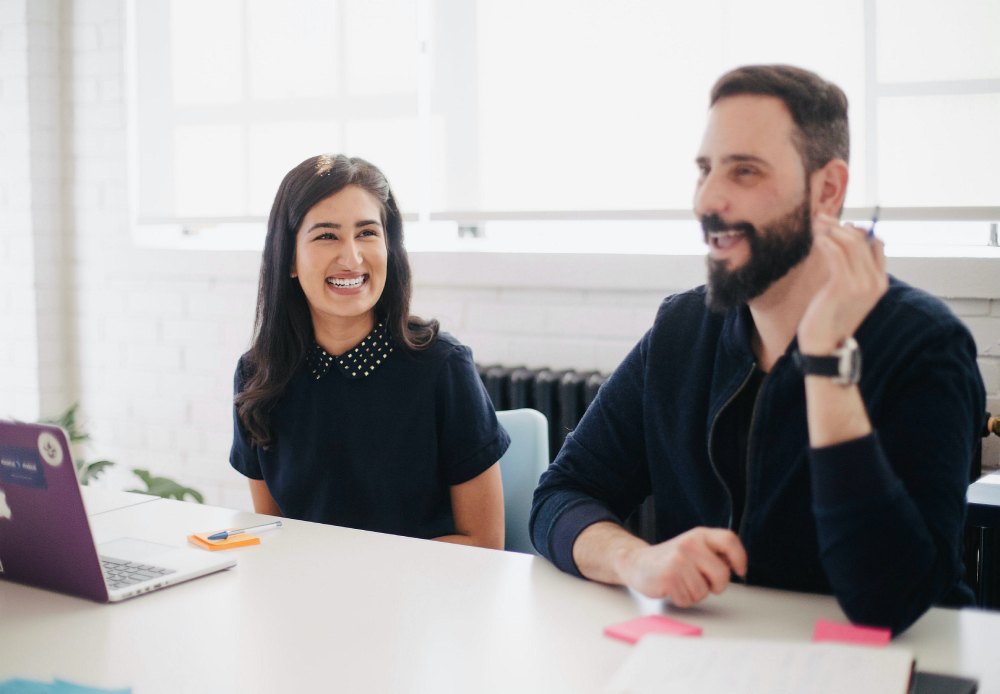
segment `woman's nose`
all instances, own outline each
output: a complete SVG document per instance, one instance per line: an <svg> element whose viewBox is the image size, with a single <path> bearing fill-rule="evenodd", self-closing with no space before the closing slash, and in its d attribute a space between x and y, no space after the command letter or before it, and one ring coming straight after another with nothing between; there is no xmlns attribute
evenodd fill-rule
<svg viewBox="0 0 1000 694"><path fill-rule="evenodd" d="M359 245L352 239L349 238L340 245L338 260L344 266L352 269L360 264L362 260L361 250Z"/></svg>

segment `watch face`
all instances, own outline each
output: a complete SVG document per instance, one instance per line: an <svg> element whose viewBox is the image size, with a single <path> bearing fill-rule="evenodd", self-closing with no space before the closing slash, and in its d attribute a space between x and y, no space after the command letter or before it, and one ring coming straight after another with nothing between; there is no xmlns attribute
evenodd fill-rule
<svg viewBox="0 0 1000 694"><path fill-rule="evenodd" d="M843 347L836 352L840 358L839 369L839 374L836 381L845 385L851 385L856 384L860 381L861 369L861 356L859 346L852 336L845 341Z"/></svg>

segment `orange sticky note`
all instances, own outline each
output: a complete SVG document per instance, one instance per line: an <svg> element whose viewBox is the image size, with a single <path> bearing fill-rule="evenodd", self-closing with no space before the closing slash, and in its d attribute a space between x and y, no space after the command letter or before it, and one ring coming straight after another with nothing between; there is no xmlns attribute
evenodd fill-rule
<svg viewBox="0 0 1000 694"><path fill-rule="evenodd" d="M604 628L605 635L631 643L635 643L643 636L650 633L667 634L682 636L699 636L703 632L700 627L689 624L660 615L648 615Z"/></svg>
<svg viewBox="0 0 1000 694"><path fill-rule="evenodd" d="M845 623L834 622L826 620L816 620L812 642L829 641L860 645L885 646L891 641L891 630L882 628L861 626Z"/></svg>
<svg viewBox="0 0 1000 694"><path fill-rule="evenodd" d="M199 533L188 536L188 541L192 544L203 549L213 551L229 549L260 544L260 539L258 536L249 534L241 534L229 537L223 540L209 540L207 537L219 531L213 530L205 532Z"/></svg>

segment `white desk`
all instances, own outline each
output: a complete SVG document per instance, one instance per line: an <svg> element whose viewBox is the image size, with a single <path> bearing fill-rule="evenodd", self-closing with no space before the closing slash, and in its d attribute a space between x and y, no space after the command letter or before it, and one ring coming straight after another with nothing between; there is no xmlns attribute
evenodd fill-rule
<svg viewBox="0 0 1000 694"><path fill-rule="evenodd" d="M658 602L638 598L626 590L585 582L560 573L544 560L529 556L442 544L286 520L285 528L261 534L262 545L237 549L237 568L114 605L105 605L0 581L0 681L13 675L45 680L57 677L104 687L131 686L136 693L335 691L354 692L600 692L629 653L629 645L602 636L603 626L660 609ZM735 586L693 609L672 611L680 618L703 627L706 636L747 636L809 640L816 618L844 619L830 597ZM922 669L963 674L979 678L982 692L1000 692L1000 665L995 644L1000 628L1000 613L934 609L894 643L913 650ZM125 534L176 544L191 532L265 521L254 514L159 499L90 517L99 540Z"/></svg>
<svg viewBox="0 0 1000 694"><path fill-rule="evenodd" d="M88 516L92 516L126 507L160 500L160 497L140 493L110 490L96 487L87 487L84 491L83 497Z"/></svg>

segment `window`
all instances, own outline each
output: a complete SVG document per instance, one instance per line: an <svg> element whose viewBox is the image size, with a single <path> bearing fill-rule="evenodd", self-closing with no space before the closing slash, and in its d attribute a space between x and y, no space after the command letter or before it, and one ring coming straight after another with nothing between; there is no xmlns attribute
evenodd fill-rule
<svg viewBox="0 0 1000 694"><path fill-rule="evenodd" d="M266 0L143 0L134 4L138 190L139 221L241 219L266 217L283 174L309 156L323 152L349 151L361 154L382 166L394 184L409 190L417 180L417 78L415 62L416 4L392 0L345 2L311 0L277 3Z"/></svg>
<svg viewBox="0 0 1000 694"><path fill-rule="evenodd" d="M134 4L138 184L137 217L141 222L262 222L282 175L301 160L318 152L341 151L367 158L385 170L407 216L479 224L514 235L517 220L633 220L648 233L650 220L688 220L695 173L693 161L704 124L709 87L723 71L743 63L786 62L813 69L844 88L851 102L852 177L847 217L863 218L876 203L882 205L885 233L898 229L906 240L940 239L940 220L969 222L957 236L987 243L989 224L1000 218L1000 134L1000 46L994 35L1000 19L997 0L846 0L835 7L789 0L736 3L720 0L683 4L646 0L305 0L277 3L262 0L143 0ZM914 219L929 220L921 227L905 223Z"/></svg>

